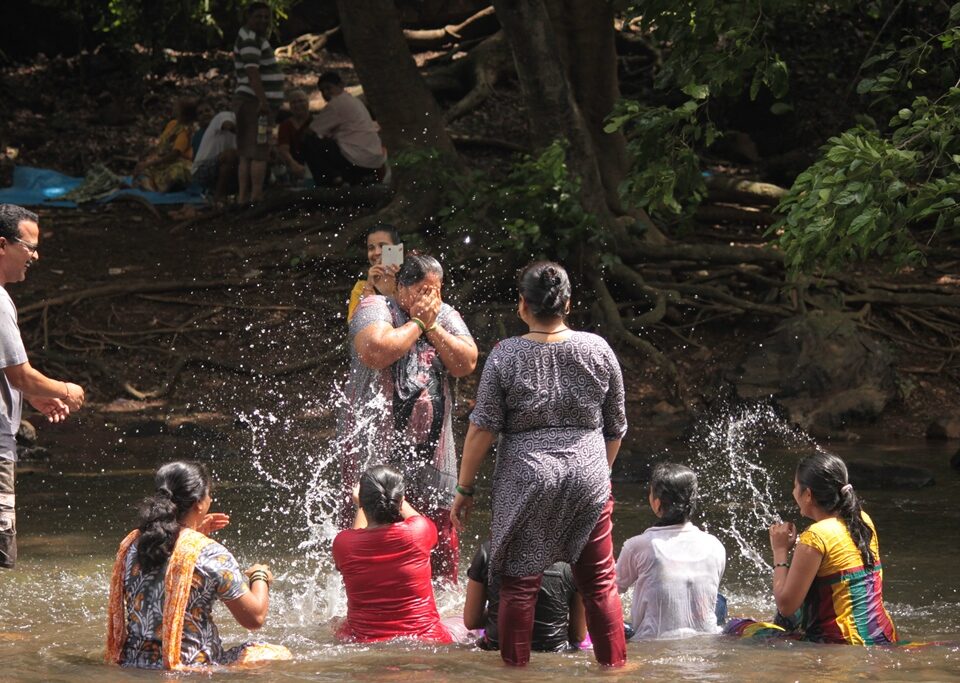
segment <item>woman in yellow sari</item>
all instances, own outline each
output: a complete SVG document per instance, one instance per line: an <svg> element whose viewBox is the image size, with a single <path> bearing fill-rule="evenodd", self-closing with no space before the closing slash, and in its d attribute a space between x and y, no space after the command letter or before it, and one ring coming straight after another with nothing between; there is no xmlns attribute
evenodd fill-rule
<svg viewBox="0 0 960 683"><path fill-rule="evenodd" d="M184 98L177 101L174 119L167 123L158 141L156 148L144 159L137 164L133 172L134 184L146 190L160 192L168 192L185 188L191 183L193 154L192 137L198 115L198 103L196 99Z"/></svg>
<svg viewBox="0 0 960 683"><path fill-rule="evenodd" d="M222 513L210 513L210 476L205 466L197 462L179 461L165 464L155 473L156 492L141 503L139 527L125 537L117 553L111 581L105 661L130 667L176 669L213 664L247 664L274 659L290 659L290 653L285 647L250 643L225 651L210 613L216 599L222 600L241 627L259 629L265 622L269 604L269 588L273 578L267 566L257 563L242 573L232 553L206 535L227 526L230 517Z"/></svg>

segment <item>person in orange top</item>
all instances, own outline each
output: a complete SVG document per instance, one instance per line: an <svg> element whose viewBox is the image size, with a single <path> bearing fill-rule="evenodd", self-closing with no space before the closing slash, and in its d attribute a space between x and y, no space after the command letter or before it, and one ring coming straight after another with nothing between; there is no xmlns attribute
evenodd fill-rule
<svg viewBox="0 0 960 683"><path fill-rule="evenodd" d="M211 479L205 466L196 462L178 461L165 464L155 473L156 492L141 503L139 527L126 536L117 553L111 580L105 661L127 667L177 669L213 664L246 664L292 657L285 647L251 642L225 651L211 616L213 602L222 600L238 623L246 629L259 629L265 622L269 604L269 587L274 577L265 565L255 564L243 573L230 551L207 536L229 524L229 515L209 512Z"/></svg>
<svg viewBox="0 0 960 683"><path fill-rule="evenodd" d="M136 165L132 174L135 185L149 191L166 192L183 189L191 183L193 153L192 140L198 113L198 101L191 98L184 98L177 101L175 112L175 118L167 123L154 150Z"/></svg>

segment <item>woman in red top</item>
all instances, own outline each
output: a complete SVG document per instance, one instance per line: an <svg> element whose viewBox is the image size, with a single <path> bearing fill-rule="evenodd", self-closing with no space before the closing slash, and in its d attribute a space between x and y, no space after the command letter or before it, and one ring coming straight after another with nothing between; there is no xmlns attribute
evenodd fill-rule
<svg viewBox="0 0 960 683"><path fill-rule="evenodd" d="M452 637L441 622L436 606L431 581L430 551L437 543L437 531L432 521L420 515L404 498L404 483L400 474L387 466L379 465L366 470L361 476L354 500L358 508L353 528L340 532L334 540L333 553L335 564L343 577L348 599L347 619L337 633L342 638L366 642L401 637L410 637L438 643L452 643Z"/></svg>

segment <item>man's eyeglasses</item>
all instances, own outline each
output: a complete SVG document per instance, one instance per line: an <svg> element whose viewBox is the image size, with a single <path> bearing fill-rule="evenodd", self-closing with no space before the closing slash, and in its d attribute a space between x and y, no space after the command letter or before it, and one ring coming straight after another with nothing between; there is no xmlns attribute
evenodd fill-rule
<svg viewBox="0 0 960 683"><path fill-rule="evenodd" d="M35 254L38 250L40 244L31 243L16 237L11 237L10 240L18 243L23 246L26 250L32 254Z"/></svg>

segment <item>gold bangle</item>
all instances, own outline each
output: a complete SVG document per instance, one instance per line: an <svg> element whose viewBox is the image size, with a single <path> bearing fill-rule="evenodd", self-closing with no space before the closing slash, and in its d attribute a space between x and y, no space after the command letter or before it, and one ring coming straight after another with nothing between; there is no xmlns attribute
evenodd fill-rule
<svg viewBox="0 0 960 683"><path fill-rule="evenodd" d="M428 331L423 321L416 317L410 317L410 321L414 322L419 328L422 334Z"/></svg>

